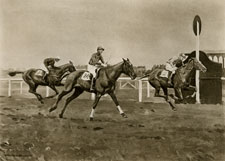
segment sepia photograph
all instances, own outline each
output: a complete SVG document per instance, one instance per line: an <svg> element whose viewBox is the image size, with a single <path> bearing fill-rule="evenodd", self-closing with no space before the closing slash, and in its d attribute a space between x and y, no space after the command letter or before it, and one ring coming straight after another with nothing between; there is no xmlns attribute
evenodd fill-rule
<svg viewBox="0 0 225 161"><path fill-rule="evenodd" d="M225 161L225 1L219 0L55 0L0 0L0 161Z"/></svg>

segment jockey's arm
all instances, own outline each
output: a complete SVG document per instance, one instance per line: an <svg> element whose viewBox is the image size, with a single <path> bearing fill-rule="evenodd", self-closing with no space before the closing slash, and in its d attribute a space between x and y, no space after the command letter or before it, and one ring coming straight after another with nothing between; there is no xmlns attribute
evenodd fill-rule
<svg viewBox="0 0 225 161"><path fill-rule="evenodd" d="M165 63L172 65L173 65L173 59L172 58L170 59Z"/></svg>
<svg viewBox="0 0 225 161"><path fill-rule="evenodd" d="M100 61L104 64L105 64L104 60L101 54Z"/></svg>

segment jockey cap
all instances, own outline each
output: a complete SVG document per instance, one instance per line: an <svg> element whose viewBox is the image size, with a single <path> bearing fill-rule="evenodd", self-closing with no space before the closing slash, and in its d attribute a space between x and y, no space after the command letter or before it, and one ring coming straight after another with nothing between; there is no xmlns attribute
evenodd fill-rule
<svg viewBox="0 0 225 161"><path fill-rule="evenodd" d="M182 53L180 55L179 53L179 57L183 60L186 59L187 56L183 53Z"/></svg>
<svg viewBox="0 0 225 161"><path fill-rule="evenodd" d="M102 46L98 46L97 48L97 52L99 50L103 50L104 52L104 48Z"/></svg>

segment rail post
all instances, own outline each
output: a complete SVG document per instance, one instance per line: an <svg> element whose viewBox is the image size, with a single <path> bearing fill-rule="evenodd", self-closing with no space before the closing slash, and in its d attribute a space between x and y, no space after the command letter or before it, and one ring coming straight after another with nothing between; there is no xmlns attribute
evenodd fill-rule
<svg viewBox="0 0 225 161"><path fill-rule="evenodd" d="M148 81L146 81L147 85L147 97L150 97L150 86Z"/></svg>
<svg viewBox="0 0 225 161"><path fill-rule="evenodd" d="M21 81L20 84L20 94L24 93L23 92L23 81Z"/></svg>
<svg viewBox="0 0 225 161"><path fill-rule="evenodd" d="M199 57L199 48L200 44L199 46L200 43L199 38L201 31L201 20L199 16L197 15L196 15L193 22L193 30L196 37L196 52L195 50L196 55L195 55L197 60L201 59ZM199 73L199 69L198 71L197 69L195 78L196 88L196 103L200 103L200 85L199 78L200 74Z"/></svg>
<svg viewBox="0 0 225 161"><path fill-rule="evenodd" d="M12 87L11 86L11 79L9 79L8 82L8 97L11 97L12 93L11 92Z"/></svg>
<svg viewBox="0 0 225 161"><path fill-rule="evenodd" d="M49 97L49 88L50 87L46 86L46 97Z"/></svg>
<svg viewBox="0 0 225 161"><path fill-rule="evenodd" d="M142 102L142 81L141 80L137 81L139 82L139 89L138 87L139 91L139 102Z"/></svg>
<svg viewBox="0 0 225 161"><path fill-rule="evenodd" d="M196 79L195 77L196 81L196 103L200 103L200 84L199 80L200 74L198 69L196 72ZM200 45L199 38L199 23L197 20L196 24L197 22L197 29L196 44L196 58L199 62L199 43Z"/></svg>

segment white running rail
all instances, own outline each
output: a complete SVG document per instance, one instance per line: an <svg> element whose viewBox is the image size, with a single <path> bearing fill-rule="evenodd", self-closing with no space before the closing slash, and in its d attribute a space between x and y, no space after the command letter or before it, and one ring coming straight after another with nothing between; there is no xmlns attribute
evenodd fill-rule
<svg viewBox="0 0 225 161"><path fill-rule="evenodd" d="M0 82L3 81L9 82L8 83L8 97L11 97L12 95L12 83L19 82L20 84L20 94L24 93L23 92L23 84L24 82L22 78L0 78ZM147 78L140 80L134 80L132 81L137 81L138 83L138 101L141 102L143 101L143 84L144 82L147 83L147 97L150 97L150 86L147 80ZM132 80L128 77L121 77L117 80L120 81L130 81ZM46 87L46 97L48 97L50 93L50 88L48 87ZM95 97L95 95L93 94L91 94L91 99L94 99Z"/></svg>

